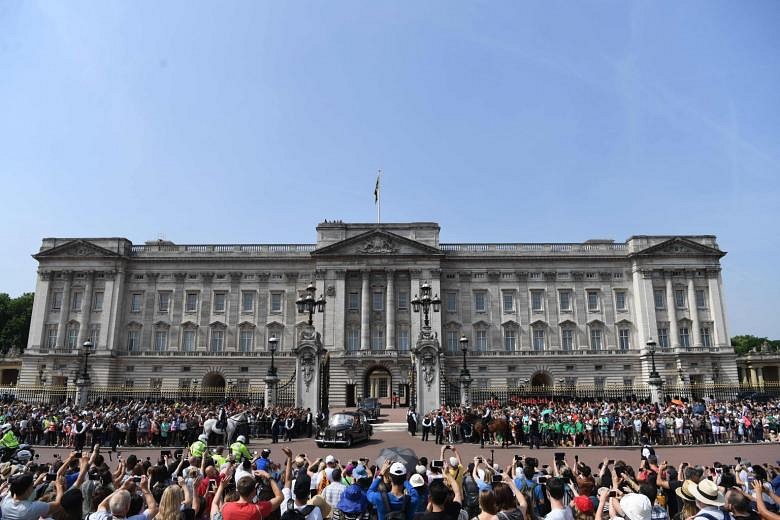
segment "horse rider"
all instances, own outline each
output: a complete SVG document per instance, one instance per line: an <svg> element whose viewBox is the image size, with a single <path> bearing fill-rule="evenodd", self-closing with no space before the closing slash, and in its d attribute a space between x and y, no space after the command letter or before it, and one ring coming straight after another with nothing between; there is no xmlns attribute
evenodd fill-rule
<svg viewBox="0 0 780 520"><path fill-rule="evenodd" d="M228 460L228 458L224 456L224 447L220 446L212 452L211 457L214 462L214 466L218 469L222 467Z"/></svg>
<svg viewBox="0 0 780 520"><path fill-rule="evenodd" d="M246 460L251 461L252 457L246 445L246 438L242 435L238 435L236 442L230 445L231 452L237 463Z"/></svg>
<svg viewBox="0 0 780 520"><path fill-rule="evenodd" d="M207 450L207 442L208 438L206 434L200 434L197 440L191 444L190 449L190 453L195 457L199 458L203 456Z"/></svg>

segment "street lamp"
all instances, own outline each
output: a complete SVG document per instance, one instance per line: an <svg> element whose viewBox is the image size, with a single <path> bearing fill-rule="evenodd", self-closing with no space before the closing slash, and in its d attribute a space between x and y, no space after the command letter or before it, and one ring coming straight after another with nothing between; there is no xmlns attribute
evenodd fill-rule
<svg viewBox="0 0 780 520"><path fill-rule="evenodd" d="M306 294L297 299L296 302L298 313L303 314L308 313L308 323L311 327L313 323L313 314L315 311L320 313L324 311L326 301L323 295L315 299L316 288L313 282L306 287Z"/></svg>
<svg viewBox="0 0 780 520"><path fill-rule="evenodd" d="M460 345L463 357L463 367L461 371L461 375L468 377L470 374L467 367L467 357L466 359L468 348L468 338L464 335L462 335L459 340Z"/></svg>
<svg viewBox="0 0 780 520"><path fill-rule="evenodd" d="M651 358L651 367L652 369L650 374L650 378L656 379L660 377L660 376L656 369L655 359L654 357L656 353L656 342L651 339L646 343L649 354L650 354Z"/></svg>
<svg viewBox="0 0 780 520"><path fill-rule="evenodd" d="M89 379L89 372L88 357L92 352L93 344L89 339L83 343L82 348L83 359L81 376L84 380Z"/></svg>
<svg viewBox="0 0 780 520"><path fill-rule="evenodd" d="M271 363L266 375L270 376L276 376L277 372L274 363L274 355L278 345L279 339L273 334L268 341L269 345L269 349L271 353Z"/></svg>
<svg viewBox="0 0 780 520"><path fill-rule="evenodd" d="M432 291L430 285L425 281L420 288L420 298L416 294L411 301L414 312L418 312L422 309L424 316L424 327L429 328L429 316L430 308L433 307L433 312L439 312L441 301L438 294L432 297L431 295Z"/></svg>

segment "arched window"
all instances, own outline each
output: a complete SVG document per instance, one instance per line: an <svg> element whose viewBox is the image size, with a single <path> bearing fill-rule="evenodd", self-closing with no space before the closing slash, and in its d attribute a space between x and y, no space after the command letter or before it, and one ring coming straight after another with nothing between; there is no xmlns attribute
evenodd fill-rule
<svg viewBox="0 0 780 520"><path fill-rule="evenodd" d="M72 321L67 324L66 333L66 348L69 350L76 350L78 347L78 335L80 326L78 322Z"/></svg>
<svg viewBox="0 0 780 520"><path fill-rule="evenodd" d="M162 352L167 350L168 346L169 331L169 327L166 323L158 322L155 326L153 340L153 349L158 352Z"/></svg>
<svg viewBox="0 0 780 520"><path fill-rule="evenodd" d="M136 352L140 351L141 347L141 339L142 325L138 323L133 322L128 325L127 348L127 352Z"/></svg>
<svg viewBox="0 0 780 520"><path fill-rule="evenodd" d="M547 323L540 321L535 321L531 326L531 333L532 347L534 351L540 352L546 350L546 333Z"/></svg>
<svg viewBox="0 0 780 520"><path fill-rule="evenodd" d="M519 350L519 325L513 321L509 321L503 324L503 334L504 352L515 352Z"/></svg>
<svg viewBox="0 0 780 520"><path fill-rule="evenodd" d="M212 352L222 352L225 350L226 332L226 327L224 323L220 322L213 322L210 327L210 337L209 350Z"/></svg>

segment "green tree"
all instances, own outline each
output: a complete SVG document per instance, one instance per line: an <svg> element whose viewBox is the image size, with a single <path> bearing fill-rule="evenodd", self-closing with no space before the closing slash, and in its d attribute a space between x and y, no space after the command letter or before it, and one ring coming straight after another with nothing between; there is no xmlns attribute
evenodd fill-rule
<svg viewBox="0 0 780 520"><path fill-rule="evenodd" d="M748 352L753 349L757 349L763 345L766 342L772 350L777 351L780 347L780 340L770 340L765 337L759 337L752 335L739 335L732 337L731 344L734 348L736 353L743 354Z"/></svg>
<svg viewBox="0 0 780 520"><path fill-rule="evenodd" d="M32 312L34 293L26 293L16 298L11 298L7 293L0 293L0 353L7 354L12 348L16 348L23 352L27 344Z"/></svg>

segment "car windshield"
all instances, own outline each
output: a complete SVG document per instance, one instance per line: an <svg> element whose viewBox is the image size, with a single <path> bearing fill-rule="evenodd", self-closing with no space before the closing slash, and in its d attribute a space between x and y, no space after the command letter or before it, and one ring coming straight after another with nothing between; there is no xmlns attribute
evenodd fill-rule
<svg viewBox="0 0 780 520"><path fill-rule="evenodd" d="M362 403L364 407L371 407L375 406L377 402L376 399L370 398L366 398L368 399L364 399Z"/></svg>
<svg viewBox="0 0 780 520"><path fill-rule="evenodd" d="M328 422L329 426L333 427L346 426L352 426L354 420L353 416L344 414L335 414L330 417Z"/></svg>

